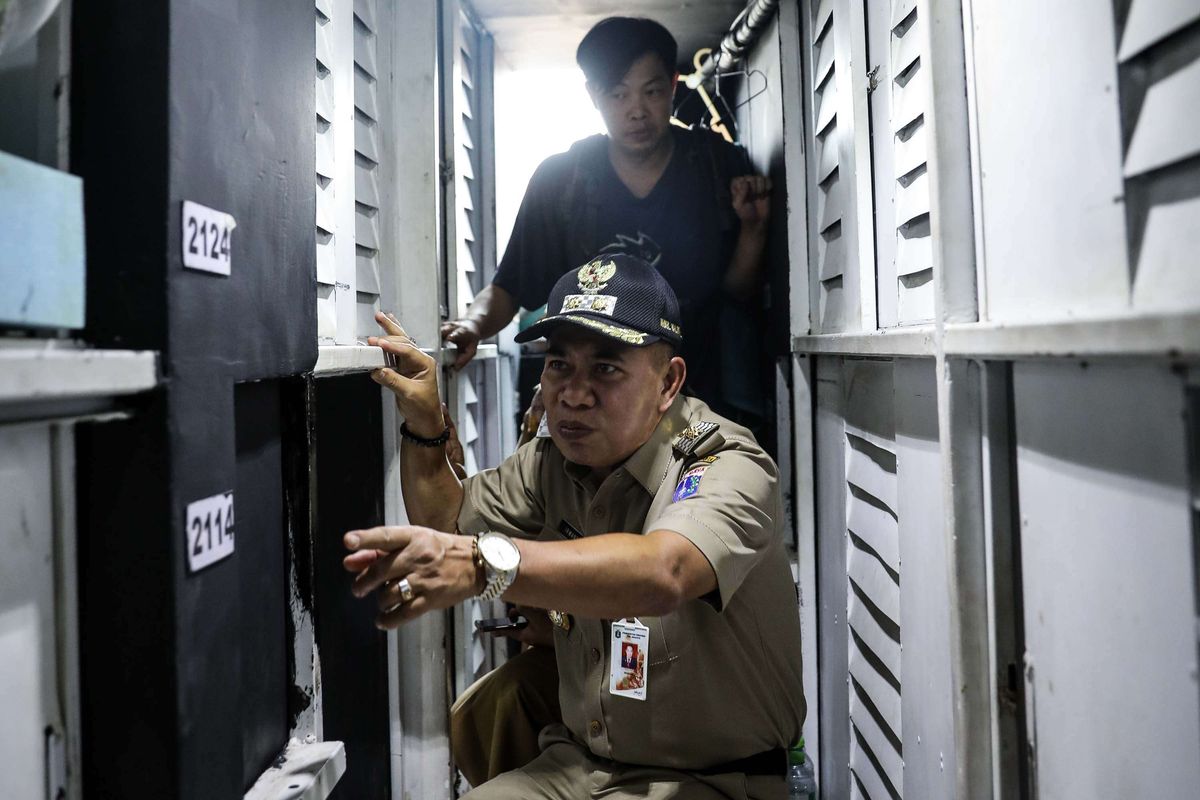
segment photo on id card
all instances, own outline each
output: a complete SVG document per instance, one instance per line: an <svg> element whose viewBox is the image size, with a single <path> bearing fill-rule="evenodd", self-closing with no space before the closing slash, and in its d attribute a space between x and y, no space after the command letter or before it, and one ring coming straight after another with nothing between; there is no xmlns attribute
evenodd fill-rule
<svg viewBox="0 0 1200 800"><path fill-rule="evenodd" d="M647 684L647 675L646 666L649 662L649 628L635 619L617 621L612 624L612 631L610 667L610 694L640 700L646 700Z"/></svg>

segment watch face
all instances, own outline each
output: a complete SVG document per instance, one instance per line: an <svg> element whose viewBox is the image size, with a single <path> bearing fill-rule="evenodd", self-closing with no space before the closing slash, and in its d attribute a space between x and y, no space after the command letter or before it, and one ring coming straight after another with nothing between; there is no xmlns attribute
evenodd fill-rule
<svg viewBox="0 0 1200 800"><path fill-rule="evenodd" d="M519 552L514 544L505 537L496 535L494 536L482 536L479 541L480 552L486 562L494 568L503 571L508 571L517 567L519 560Z"/></svg>

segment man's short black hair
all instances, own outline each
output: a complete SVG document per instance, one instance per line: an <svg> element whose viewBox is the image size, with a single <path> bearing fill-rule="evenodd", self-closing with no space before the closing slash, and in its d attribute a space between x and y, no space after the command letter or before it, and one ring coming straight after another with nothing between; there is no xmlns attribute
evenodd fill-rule
<svg viewBox="0 0 1200 800"><path fill-rule="evenodd" d="M607 91L620 82L634 61L649 53L658 54L668 75L673 75L676 70L678 47L676 41L669 31L659 23L647 18L609 17L596 24L585 36L578 46L576 60L589 82L603 91Z"/></svg>

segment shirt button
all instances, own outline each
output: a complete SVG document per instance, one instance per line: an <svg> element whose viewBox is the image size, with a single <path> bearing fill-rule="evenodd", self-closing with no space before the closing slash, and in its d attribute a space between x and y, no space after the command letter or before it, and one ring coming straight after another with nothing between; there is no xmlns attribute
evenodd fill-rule
<svg viewBox="0 0 1200 800"><path fill-rule="evenodd" d="M603 517L605 513L605 508L602 506L596 506L593 510L593 516L597 518Z"/></svg>
<svg viewBox="0 0 1200 800"><path fill-rule="evenodd" d="M601 659L601 655L600 651L596 648L592 648L591 653L594 662L599 663L600 659Z"/></svg>
<svg viewBox="0 0 1200 800"><path fill-rule="evenodd" d="M599 721L592 720L589 726L589 730L592 736L599 736L601 732L601 725Z"/></svg>

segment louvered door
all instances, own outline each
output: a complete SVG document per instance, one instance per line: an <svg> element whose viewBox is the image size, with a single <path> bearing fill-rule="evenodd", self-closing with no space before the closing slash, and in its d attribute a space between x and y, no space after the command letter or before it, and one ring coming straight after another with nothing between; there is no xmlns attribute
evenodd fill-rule
<svg viewBox="0 0 1200 800"><path fill-rule="evenodd" d="M492 207L487 176L491 174L491 106L492 54L490 37L467 2L463 0L448 0L443 7L443 181L446 228L446 285L447 311L451 317L461 316L494 273L494 241L490 241ZM511 424L507 405L496 396L498 361L493 350L482 353L450 381L450 403L458 425L468 475L497 464L506 453L500 452L501 426ZM495 637L475 632L474 622L502 613L502 603L470 601L461 605L456 613L456 676L458 692L496 665Z"/></svg>
<svg viewBox="0 0 1200 800"><path fill-rule="evenodd" d="M1125 147L1123 170L1126 190L1126 214L1129 233L1132 304L1139 309L1177 310L1195 306L1200 290L1200 270L1194 269L1194 255L1200 247L1200 128L1196 113L1200 100L1200 4L1187 0L1134 0L1129 6L1117 53Z"/></svg>
<svg viewBox="0 0 1200 800"><path fill-rule="evenodd" d="M812 159L809 178L810 242L812 315L815 329L824 333L875 327L875 290L873 278L864 279L861 259L870 255L872 238L869 226L860 229L859 203L870 193L870 179L864 135L868 128L865 97L856 96L855 86L862 83L851 73L856 53L860 56L865 44L860 15L849 0L825 0L807 5L804 29L808 120L807 131Z"/></svg>
<svg viewBox="0 0 1200 800"><path fill-rule="evenodd" d="M902 797L903 780L901 709L900 546L897 510L897 457L892 407L892 365L887 363L867 362L846 365L848 393L844 433L847 596L850 748L851 796L881 800Z"/></svg>
<svg viewBox="0 0 1200 800"><path fill-rule="evenodd" d="M381 125L385 123L378 86L379 43L375 0L316 0L316 211L318 338L322 344L354 344L356 339L376 333L373 312L378 308L381 289L380 261L385 237L381 231L382 188L380 179L383 156Z"/></svg>

